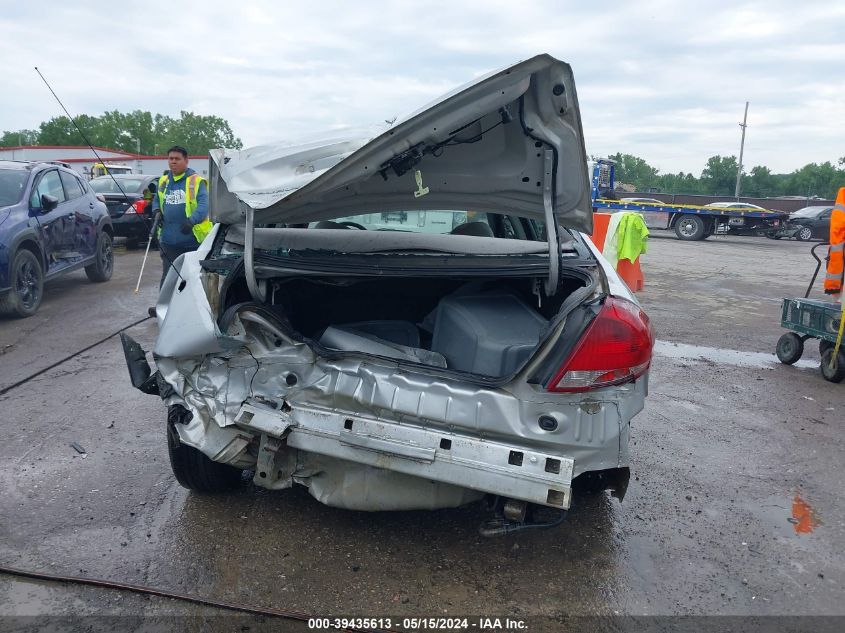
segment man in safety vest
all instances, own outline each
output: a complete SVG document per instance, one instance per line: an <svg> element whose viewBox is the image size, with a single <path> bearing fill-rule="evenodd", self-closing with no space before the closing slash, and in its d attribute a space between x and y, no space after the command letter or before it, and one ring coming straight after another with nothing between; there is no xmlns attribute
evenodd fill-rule
<svg viewBox="0 0 845 633"><path fill-rule="evenodd" d="M208 219L208 193L207 182L192 169L188 168L188 154L186 149L180 146L173 146L168 151L168 161L169 171L159 178L157 192L153 202L153 211L162 213L161 226L158 234L159 246L163 267L160 286L164 283L170 265L179 255L196 250L212 228L212 224Z"/></svg>
<svg viewBox="0 0 845 633"><path fill-rule="evenodd" d="M845 186L839 189L834 208L831 215L829 256L824 284L824 293L832 295L841 295L843 286L843 272L845 268Z"/></svg>

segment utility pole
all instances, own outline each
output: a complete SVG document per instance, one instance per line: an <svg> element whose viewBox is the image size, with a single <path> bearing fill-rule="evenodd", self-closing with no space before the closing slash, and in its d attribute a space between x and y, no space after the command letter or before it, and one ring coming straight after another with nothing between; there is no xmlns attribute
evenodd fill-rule
<svg viewBox="0 0 845 633"><path fill-rule="evenodd" d="M739 124L742 129L741 145L739 159L735 191L735 197L737 201L739 201L741 186L741 179L743 162L743 158L745 135L747 124L747 117L749 102L747 101L745 105L745 110L743 122Z"/></svg>

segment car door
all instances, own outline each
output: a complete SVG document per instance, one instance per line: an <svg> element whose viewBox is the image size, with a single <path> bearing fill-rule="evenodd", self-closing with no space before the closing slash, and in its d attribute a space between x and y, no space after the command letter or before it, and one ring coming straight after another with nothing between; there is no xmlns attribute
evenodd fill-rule
<svg viewBox="0 0 845 633"><path fill-rule="evenodd" d="M814 238L820 239L824 241L828 241L830 236L830 227L832 211L832 208L826 208L817 216L817 220L814 227Z"/></svg>
<svg viewBox="0 0 845 633"><path fill-rule="evenodd" d="M52 168L40 174L34 184L30 198L30 206L31 212L40 228L47 261L47 274L70 265L68 252L72 247L73 228L75 224L75 220L73 211L67 200L58 170ZM45 194L55 197L58 201L57 207L49 211L42 211L41 197Z"/></svg>
<svg viewBox="0 0 845 633"><path fill-rule="evenodd" d="M67 198L67 203L73 215L73 223L65 228L71 232L68 236L69 247L72 252L86 258L93 256L96 248L96 228L93 217L95 208L93 194L87 195L82 184L75 175L60 169L59 173Z"/></svg>

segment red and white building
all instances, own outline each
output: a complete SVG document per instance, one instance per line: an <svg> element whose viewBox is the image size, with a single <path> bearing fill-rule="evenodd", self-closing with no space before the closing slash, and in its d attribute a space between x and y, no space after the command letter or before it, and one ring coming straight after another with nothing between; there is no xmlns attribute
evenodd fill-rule
<svg viewBox="0 0 845 633"><path fill-rule="evenodd" d="M84 175L90 177L92 166L100 161L89 146L18 146L16 147L0 147L0 160L55 161L66 163ZM161 174L168 169L167 156L148 156L105 148L95 147L96 152L103 163L128 167L132 168L132 173L149 174ZM203 155L189 156L191 168L204 177L208 176L208 155Z"/></svg>

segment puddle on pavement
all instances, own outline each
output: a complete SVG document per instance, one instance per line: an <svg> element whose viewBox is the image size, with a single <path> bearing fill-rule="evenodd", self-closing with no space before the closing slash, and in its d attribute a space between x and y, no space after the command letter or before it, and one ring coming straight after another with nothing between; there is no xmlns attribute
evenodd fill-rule
<svg viewBox="0 0 845 633"><path fill-rule="evenodd" d="M816 509L802 497L800 493L796 493L791 500L780 497L773 497L758 505L753 505L754 512L765 517L767 522L773 525L781 536L803 538L807 535L814 533L823 523Z"/></svg>
<svg viewBox="0 0 845 633"><path fill-rule="evenodd" d="M792 516L787 520L791 523L796 534L811 534L821 523L814 509L805 501L800 496L796 494L793 500L792 507Z"/></svg>
<svg viewBox="0 0 845 633"><path fill-rule="evenodd" d="M696 361L702 361L744 367L763 368L782 364L773 353L749 352L700 346L657 340L654 346L654 353L663 357ZM811 360L799 360L792 366L802 368L818 370L819 362Z"/></svg>

